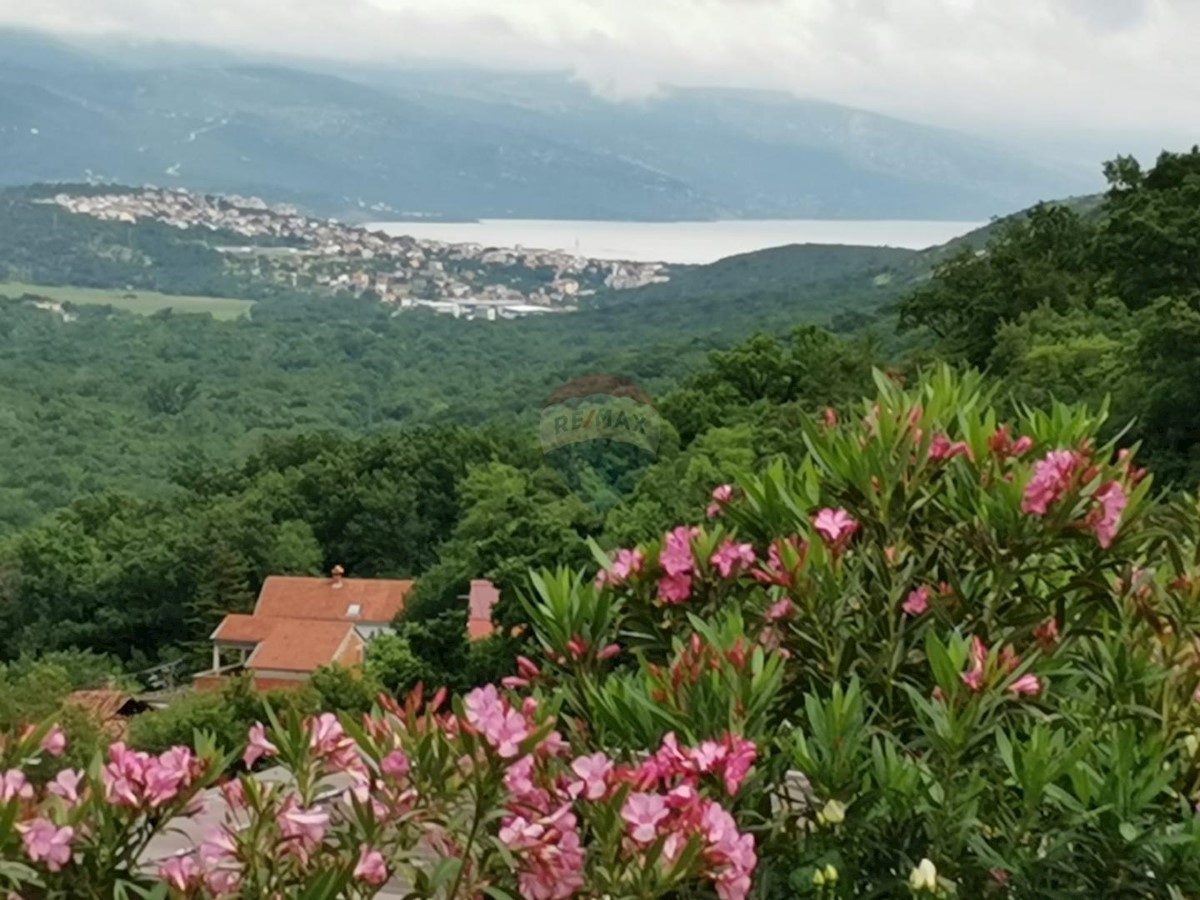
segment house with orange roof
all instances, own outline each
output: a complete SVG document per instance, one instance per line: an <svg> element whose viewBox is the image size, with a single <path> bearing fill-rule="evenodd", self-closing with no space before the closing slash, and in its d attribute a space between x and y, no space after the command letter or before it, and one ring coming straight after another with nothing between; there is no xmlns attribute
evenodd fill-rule
<svg viewBox="0 0 1200 900"><path fill-rule="evenodd" d="M265 581L252 614L228 613L213 633L212 669L195 676L197 688L219 687L226 675L249 670L259 690L294 687L304 683L318 668L336 663L353 669L364 661L368 643L378 635L392 632L392 622L402 610L415 582L409 580L345 578L343 568L337 565L329 578L270 576ZM469 611L468 634L473 641L493 634L492 610L499 599L499 591L490 581L472 580L467 602Z"/></svg>

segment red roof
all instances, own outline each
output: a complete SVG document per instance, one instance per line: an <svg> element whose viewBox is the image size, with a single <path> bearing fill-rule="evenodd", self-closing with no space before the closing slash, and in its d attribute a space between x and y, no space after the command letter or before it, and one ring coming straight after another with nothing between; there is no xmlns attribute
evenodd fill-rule
<svg viewBox="0 0 1200 900"><path fill-rule="evenodd" d="M353 622L329 622L295 619L275 619L269 633L258 645L247 661L247 666L254 670L277 670L299 672L311 672L322 666L337 662L346 665L356 665L362 661L363 640L357 635Z"/></svg>
<svg viewBox="0 0 1200 900"><path fill-rule="evenodd" d="M414 585L411 580L362 579L272 576L266 579L254 611L255 618L264 616L362 623L390 623L403 609L405 600Z"/></svg>
<svg viewBox="0 0 1200 900"><path fill-rule="evenodd" d="M270 633L277 619L263 616L256 616L245 614L227 614L212 635L213 640L238 643L256 643L266 638Z"/></svg>

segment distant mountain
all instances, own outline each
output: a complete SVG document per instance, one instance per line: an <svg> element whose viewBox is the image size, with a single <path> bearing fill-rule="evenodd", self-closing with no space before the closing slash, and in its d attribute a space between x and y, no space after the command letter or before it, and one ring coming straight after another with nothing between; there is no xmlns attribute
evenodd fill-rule
<svg viewBox="0 0 1200 900"><path fill-rule="evenodd" d="M403 214L473 217L664 219L738 217L981 218L1027 205L1038 198L1079 192L1091 184L1080 172L1037 163L971 137L781 94L725 90L679 89L640 103L610 103L564 75L514 75L468 71L323 71L256 64L197 65L194 50L169 66L160 47L149 61L129 52L121 61L28 33L0 32L0 181L11 184L90 177L266 195L337 213L375 206L374 219Z"/></svg>

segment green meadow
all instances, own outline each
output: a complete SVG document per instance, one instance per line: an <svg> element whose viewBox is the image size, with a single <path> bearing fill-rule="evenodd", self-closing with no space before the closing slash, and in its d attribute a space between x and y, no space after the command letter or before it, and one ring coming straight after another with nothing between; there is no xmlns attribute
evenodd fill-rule
<svg viewBox="0 0 1200 900"><path fill-rule="evenodd" d="M215 319L231 320L245 315L253 305L252 301L231 298L167 294L143 290L133 291L62 286L52 286L12 282L0 282L0 296L15 297L30 294L61 302L67 302L79 305L105 305L143 315L149 315L167 308L183 313L210 313Z"/></svg>

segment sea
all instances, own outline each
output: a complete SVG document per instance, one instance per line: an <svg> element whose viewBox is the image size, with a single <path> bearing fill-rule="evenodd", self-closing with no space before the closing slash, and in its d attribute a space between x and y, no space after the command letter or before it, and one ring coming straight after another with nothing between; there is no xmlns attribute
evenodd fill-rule
<svg viewBox="0 0 1200 900"><path fill-rule="evenodd" d="M476 243L486 247L558 250L596 259L704 265L725 257L789 244L808 243L883 246L917 249L938 245L987 224L983 222L880 220L741 220L650 222L501 219L487 219L471 222L378 222L365 226L391 234L455 243Z"/></svg>

